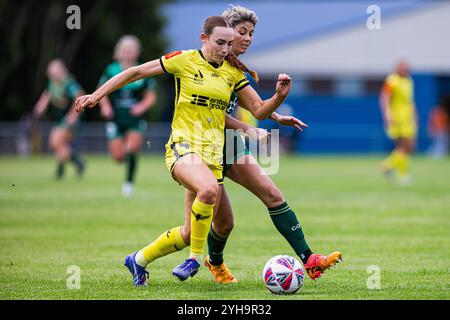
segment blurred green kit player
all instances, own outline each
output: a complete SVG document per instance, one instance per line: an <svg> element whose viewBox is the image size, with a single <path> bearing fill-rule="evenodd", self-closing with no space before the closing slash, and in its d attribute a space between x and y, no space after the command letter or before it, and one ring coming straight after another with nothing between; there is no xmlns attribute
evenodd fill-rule
<svg viewBox="0 0 450 320"><path fill-rule="evenodd" d="M47 71L47 75L49 80L48 87L44 90L34 108L33 116L38 119L42 117L50 104L52 107L52 117L54 121L54 125L51 130L49 138L49 144L56 157L58 162L56 176L59 181L64 175L65 162L70 161L75 165L79 177L83 174L85 167L83 162L79 157L71 145L76 130L80 122L79 117L73 106L75 99L83 94L82 88L68 71L62 60L58 59L54 59L48 64Z"/></svg>
<svg viewBox="0 0 450 320"><path fill-rule="evenodd" d="M101 113L104 118L108 120L106 127L109 151L113 159L120 163L126 162L126 174L125 181L122 188L122 195L129 196L132 194L137 164L137 154L141 148L147 126L144 116L145 112L155 104L157 97L155 89L157 84L154 79L146 78L130 83L124 87L112 93L101 100ZM114 57L115 61L108 65L105 72L101 78L99 85L103 85L107 81L123 71L138 64L137 61L140 55L141 49L140 41L134 36L127 35L119 39L114 51Z"/></svg>

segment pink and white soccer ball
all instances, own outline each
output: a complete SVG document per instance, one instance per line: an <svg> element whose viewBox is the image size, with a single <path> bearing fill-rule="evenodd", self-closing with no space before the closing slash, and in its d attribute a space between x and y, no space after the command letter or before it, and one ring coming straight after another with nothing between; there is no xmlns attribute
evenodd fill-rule
<svg viewBox="0 0 450 320"><path fill-rule="evenodd" d="M276 294L292 294L298 291L302 287L304 279L304 271L300 262L296 259L288 255L278 255L271 258L266 264L263 271L263 279L268 290Z"/></svg>

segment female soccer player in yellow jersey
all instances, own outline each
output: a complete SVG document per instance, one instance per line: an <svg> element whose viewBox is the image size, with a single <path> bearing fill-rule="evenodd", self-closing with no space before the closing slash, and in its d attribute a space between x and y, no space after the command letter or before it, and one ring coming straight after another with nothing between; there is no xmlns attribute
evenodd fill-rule
<svg viewBox="0 0 450 320"><path fill-rule="evenodd" d="M267 207L272 220L278 231L282 234L302 260L310 278L315 279L342 258L340 252L334 252L327 256L318 254L313 254L305 240L303 232L294 212L287 204L281 192L269 177L263 173L262 169L245 146L242 140L238 138L233 141L229 141L228 136L224 145L235 145L230 155L224 150L224 175L246 188L258 197ZM233 228L233 214L231 205L225 190L223 188L217 213L214 217L207 241L210 255L205 259L205 264L214 275L216 282L228 283L237 281L223 261L223 252L229 235ZM189 244L191 209L196 193L186 190L185 225L171 229L168 233L164 233L155 241L138 252L137 259L140 264L145 266L156 259L175 251L173 246L179 246L180 241L176 244L176 238L183 239L184 243ZM251 44L256 23L258 19L254 11L239 6L232 6L223 13L234 29L233 55L238 56L245 53ZM299 129L306 126L302 121L290 116L282 116L274 112L270 117L281 124L293 126ZM251 132L253 128L227 115L227 128L241 129L246 132ZM247 109L256 117L262 120L259 113L258 106L246 105L245 101L239 100L239 105ZM238 103L238 96L233 93L226 113L231 114ZM258 76L252 71L254 77Z"/></svg>
<svg viewBox="0 0 450 320"><path fill-rule="evenodd" d="M178 269L177 277L183 280L196 274L202 261L204 248L214 212L219 207L214 205L220 202L223 180L222 164L226 108L233 91L237 92L238 98L246 104L257 107L262 117L266 118L284 101L290 89L290 77L284 73L279 75L274 96L264 102L250 85L243 72L246 68L231 52L234 33L226 18L218 15L206 18L201 36L202 46L200 50L177 51L141 65L129 68L109 80L92 94L80 97L76 102L76 108L78 112L94 107L103 97L131 82L167 72L174 75L176 83L175 109L170 138L166 146L166 164L174 179L197 195L191 207L190 257ZM133 284L139 286L146 285L147 273L146 268L136 263L136 252L126 257L125 263L133 277ZM177 242L175 249L180 249L187 246L179 233L175 234ZM168 231L166 237L170 237L172 232Z"/></svg>
<svg viewBox="0 0 450 320"><path fill-rule="evenodd" d="M396 67L395 73L390 74L387 78L381 92L380 103L386 132L389 138L395 141L395 147L391 154L382 162L382 170L389 178L392 174L397 173L398 180L401 185L406 185L410 183L409 164L411 156L415 149L415 142L417 130L417 114L414 101L414 86L411 78L408 64L404 61L400 61Z"/></svg>

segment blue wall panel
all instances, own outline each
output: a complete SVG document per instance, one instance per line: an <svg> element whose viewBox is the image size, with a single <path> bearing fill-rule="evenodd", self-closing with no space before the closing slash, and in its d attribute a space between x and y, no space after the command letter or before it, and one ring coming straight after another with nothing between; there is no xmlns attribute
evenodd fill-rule
<svg viewBox="0 0 450 320"><path fill-rule="evenodd" d="M356 97L322 96L290 96L286 101L294 110L294 115L310 126L297 136L296 150L301 153L371 153L386 152L392 148L392 144L387 138L384 133L381 114L379 106L379 96ZM415 84L415 99L419 117L418 152L423 152L428 146L427 127L429 112L438 101L438 81L435 75L417 74L413 76ZM272 121L266 120L261 123L261 127L270 128L276 127Z"/></svg>

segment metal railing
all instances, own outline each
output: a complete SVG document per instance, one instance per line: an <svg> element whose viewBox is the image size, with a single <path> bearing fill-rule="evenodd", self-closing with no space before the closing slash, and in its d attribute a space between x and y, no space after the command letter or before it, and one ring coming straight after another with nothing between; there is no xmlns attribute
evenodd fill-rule
<svg viewBox="0 0 450 320"><path fill-rule="evenodd" d="M9 154L13 154L26 156L33 154L44 154L50 152L48 140L52 126L51 122L44 121L37 123L22 121L17 122L0 122L0 154L4 155ZM104 153L108 151L107 146L107 140L105 126L105 122L83 122L77 132L72 145L80 152L85 153ZM146 131L141 151L148 153L161 153L165 152L165 146L170 134L170 123L166 122L150 122Z"/></svg>

